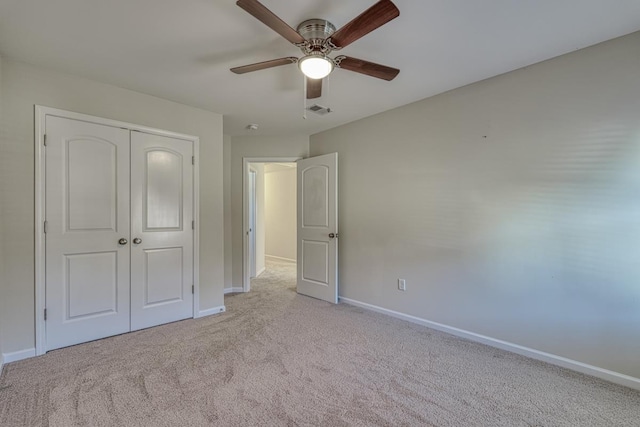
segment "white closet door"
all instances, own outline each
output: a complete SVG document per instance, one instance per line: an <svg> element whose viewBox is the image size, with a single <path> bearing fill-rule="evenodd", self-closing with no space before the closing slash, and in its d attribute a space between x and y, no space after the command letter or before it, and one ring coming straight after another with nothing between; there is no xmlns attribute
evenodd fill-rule
<svg viewBox="0 0 640 427"><path fill-rule="evenodd" d="M131 136L131 239L131 330L136 330L193 316L193 232L192 228L193 214L193 182L192 161L193 149L192 142L168 137L132 131Z"/></svg>
<svg viewBox="0 0 640 427"><path fill-rule="evenodd" d="M47 115L46 120L46 265L46 347L50 350L129 331L130 326L129 295L129 246L127 242L130 228L129 185L129 131L117 128Z"/></svg>

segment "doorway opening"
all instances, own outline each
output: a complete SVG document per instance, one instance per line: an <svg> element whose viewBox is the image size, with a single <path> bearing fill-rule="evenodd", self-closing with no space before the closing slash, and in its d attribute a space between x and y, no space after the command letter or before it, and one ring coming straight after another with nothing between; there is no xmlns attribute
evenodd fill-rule
<svg viewBox="0 0 640 427"><path fill-rule="evenodd" d="M243 292L249 292L253 281L259 281L261 276L270 269L296 271L297 251L297 170L295 161L299 158L244 158L244 227Z"/></svg>

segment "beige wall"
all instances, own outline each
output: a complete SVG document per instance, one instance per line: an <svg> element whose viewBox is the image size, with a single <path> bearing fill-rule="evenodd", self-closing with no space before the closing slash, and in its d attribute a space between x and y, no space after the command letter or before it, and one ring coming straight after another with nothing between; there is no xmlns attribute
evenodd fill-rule
<svg viewBox="0 0 640 427"><path fill-rule="evenodd" d="M5 216L4 212L6 204L4 200L5 191L4 188L8 181L9 176L4 174L7 169L8 156L1 155L0 158L0 367L3 363L2 355L4 346L3 341L3 318L2 314L5 310L4 305L6 299L4 281L4 256L3 249L5 221L4 220ZM4 131L5 127L3 109L2 69L3 59L0 55L0 145L5 140Z"/></svg>
<svg viewBox="0 0 640 427"><path fill-rule="evenodd" d="M30 66L4 59L1 78L3 124L0 145L0 157L2 161L2 240L4 269L0 278L0 290L4 304L0 319L4 327L2 348L5 353L34 347L34 105L38 104L193 135L200 136L200 288L201 310L223 305L224 256L223 239L223 140L221 115L108 85Z"/></svg>
<svg viewBox="0 0 640 427"><path fill-rule="evenodd" d="M265 172L265 208L264 215L266 223L265 227L266 235L266 255L292 260L296 259L297 254L296 241L297 228L296 197L296 168L277 165L267 165Z"/></svg>
<svg viewBox="0 0 640 427"><path fill-rule="evenodd" d="M232 283L234 287L242 287L243 225L242 182L243 157L307 157L309 148L309 138L305 136L286 136L282 137L268 136L234 136L231 141L231 156L230 163L224 166L230 168L231 182L232 249Z"/></svg>
<svg viewBox="0 0 640 427"><path fill-rule="evenodd" d="M340 295L640 378L640 267L640 80L640 33L636 33L311 136L310 155L339 152ZM397 291L397 278L407 279L407 292Z"/></svg>
<svg viewBox="0 0 640 427"><path fill-rule="evenodd" d="M232 234L231 191L231 171L228 166L231 162L231 136L224 134L223 145L223 158L224 165L223 178L224 210L224 289L232 288L232 242L231 238Z"/></svg>

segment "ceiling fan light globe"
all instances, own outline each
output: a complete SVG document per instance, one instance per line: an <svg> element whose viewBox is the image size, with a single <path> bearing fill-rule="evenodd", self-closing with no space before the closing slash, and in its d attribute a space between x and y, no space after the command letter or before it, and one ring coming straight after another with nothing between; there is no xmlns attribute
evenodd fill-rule
<svg viewBox="0 0 640 427"><path fill-rule="evenodd" d="M334 67L333 62L329 59L323 56L313 55L309 55L302 58L299 62L299 67L304 75L311 79L322 79L331 73Z"/></svg>

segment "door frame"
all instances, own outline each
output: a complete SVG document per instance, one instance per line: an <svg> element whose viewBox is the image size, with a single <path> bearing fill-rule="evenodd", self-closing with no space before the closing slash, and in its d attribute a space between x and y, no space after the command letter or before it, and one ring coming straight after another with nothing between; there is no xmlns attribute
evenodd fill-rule
<svg viewBox="0 0 640 427"><path fill-rule="evenodd" d="M250 230L249 239L249 258L248 256L250 275L250 279L257 276L257 261L256 263L257 245L256 233L257 227L257 193L256 189L257 177L257 171L250 164L249 169L249 193L248 202L249 216L248 229Z"/></svg>
<svg viewBox="0 0 640 427"><path fill-rule="evenodd" d="M249 251L249 237L248 233L249 225L249 169L250 163L293 163L303 158L301 157L243 157L243 182L242 186L243 190L243 218L242 229L243 251L243 266L242 270L243 274L243 292L250 292L250 274Z"/></svg>
<svg viewBox="0 0 640 427"><path fill-rule="evenodd" d="M45 206L45 141L46 119L47 115L121 128L131 131L139 131L151 134L189 141L193 144L194 165L193 170L193 211L194 215L193 256L193 318L199 317L199 234L200 227L199 204L199 137L190 135L182 134L155 128L119 121L39 105L35 105L35 130L34 135L35 157L35 198L35 285L35 344L36 356L46 354L46 323L44 319L44 312L46 300L45 275L45 244L44 221L46 217Z"/></svg>

